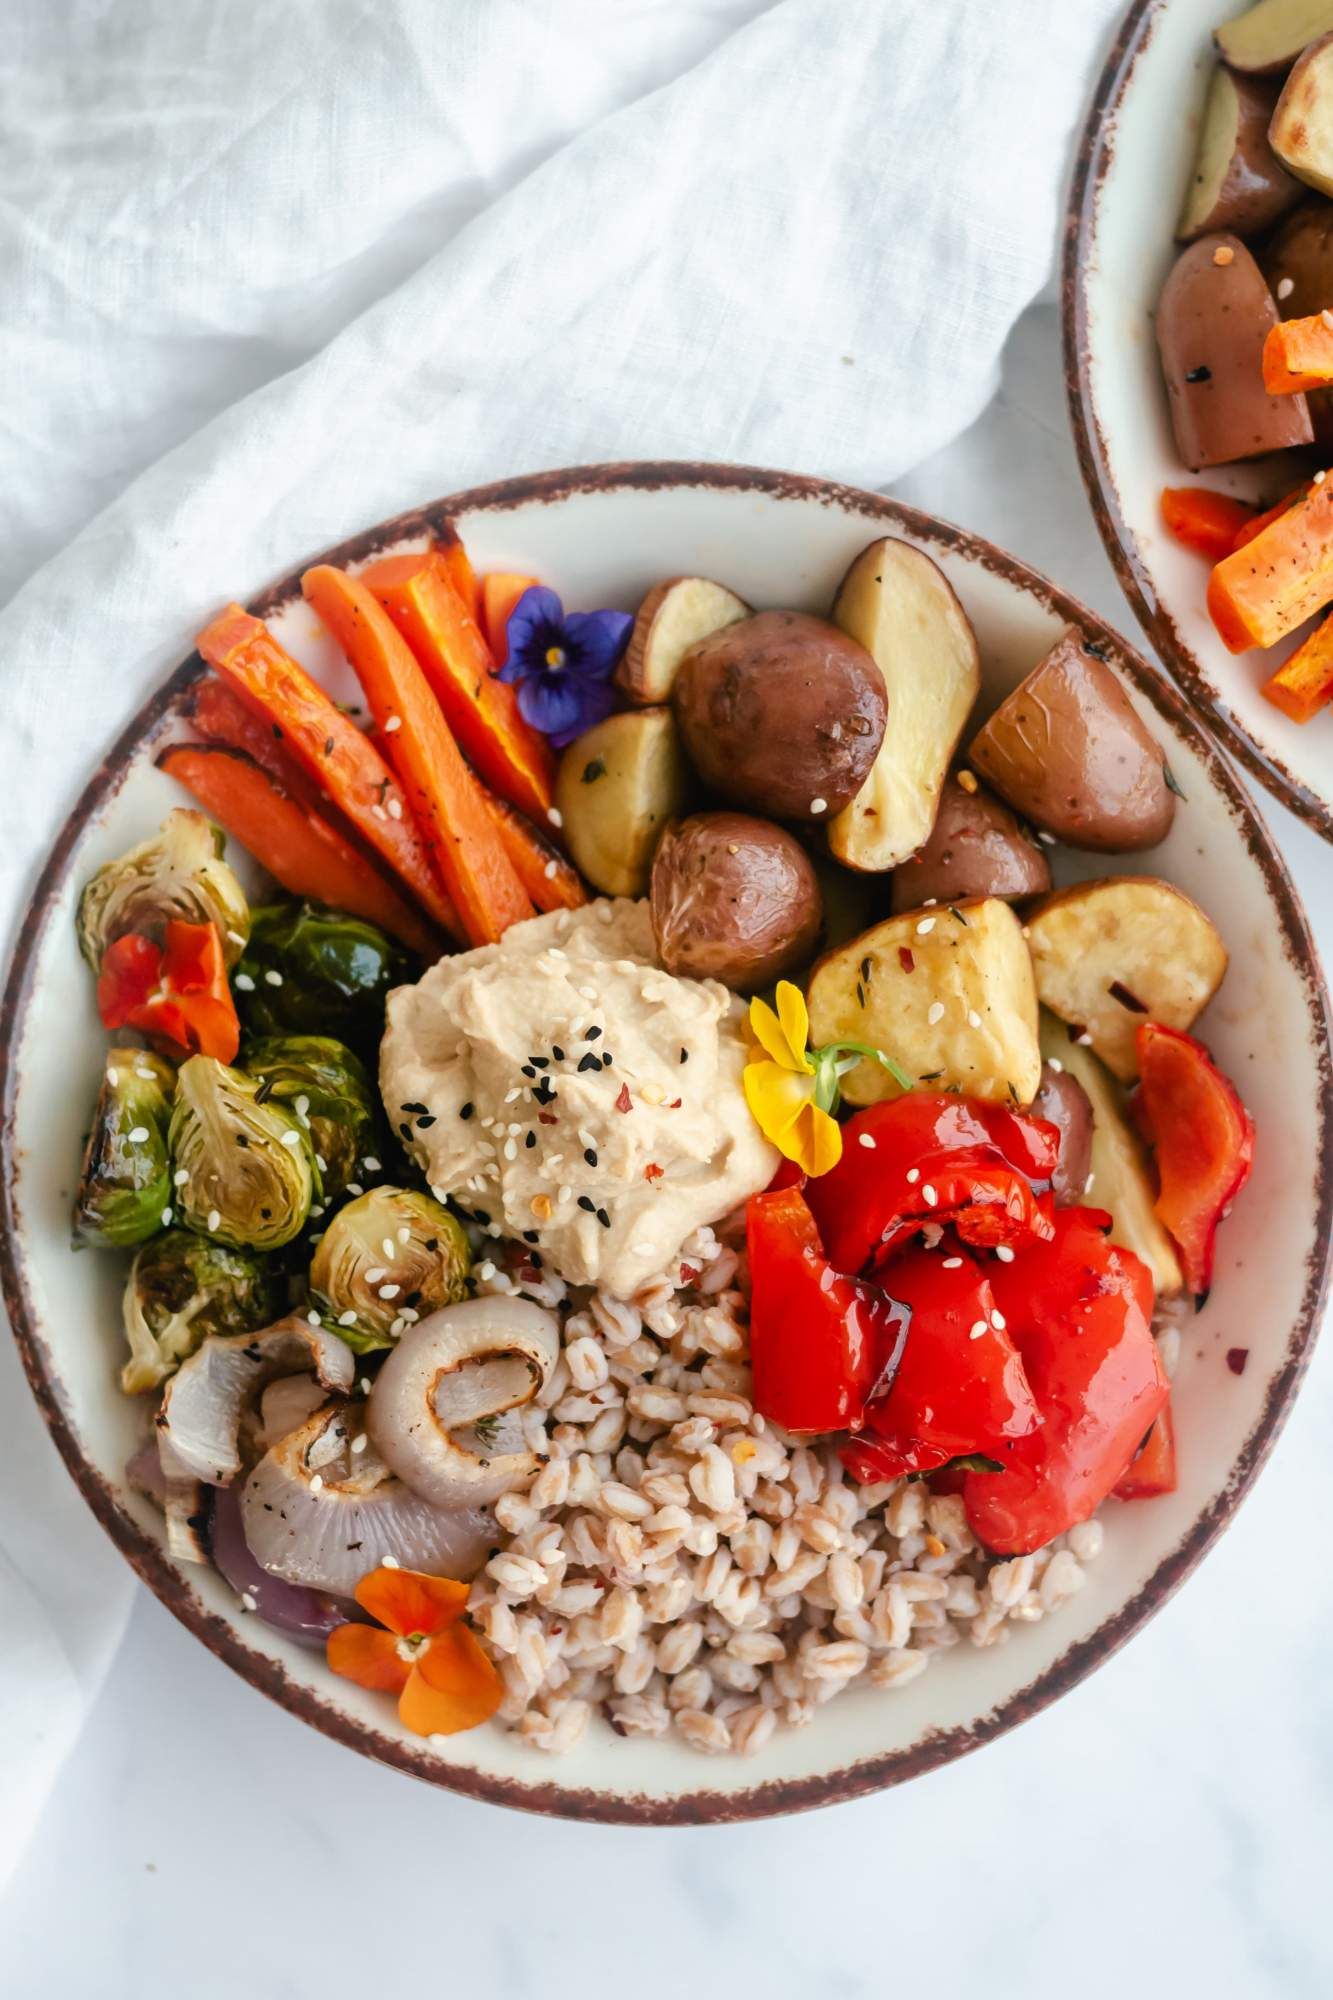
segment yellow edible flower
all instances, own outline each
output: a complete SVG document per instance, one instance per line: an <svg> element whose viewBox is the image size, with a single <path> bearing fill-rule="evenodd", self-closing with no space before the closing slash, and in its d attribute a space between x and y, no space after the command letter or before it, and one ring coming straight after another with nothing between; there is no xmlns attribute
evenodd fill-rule
<svg viewBox="0 0 1333 2000"><path fill-rule="evenodd" d="M748 1106L762 1132L779 1151L813 1178L825 1174L837 1164L842 1154L842 1136L836 1117L842 1075L863 1059L880 1062L905 1089L911 1081L888 1056L861 1043L840 1042L809 1050L809 1016L803 993L791 982L780 981L776 990L777 1011L757 996L751 1003L748 1020L759 1049L744 1070L743 1081Z"/></svg>

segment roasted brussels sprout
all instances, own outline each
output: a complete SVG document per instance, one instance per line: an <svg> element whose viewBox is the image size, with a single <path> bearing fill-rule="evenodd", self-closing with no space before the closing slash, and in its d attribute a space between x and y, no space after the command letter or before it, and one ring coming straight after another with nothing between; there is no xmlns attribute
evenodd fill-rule
<svg viewBox="0 0 1333 2000"><path fill-rule="evenodd" d="M249 905L239 880L223 858L225 837L203 814L186 808L170 812L158 833L99 869L85 886L78 905L77 930L81 954L98 971L105 949L117 938L134 930L161 941L168 919L215 925L228 966L240 960L250 931Z"/></svg>
<svg viewBox="0 0 1333 2000"><path fill-rule="evenodd" d="M75 1241L100 1247L122 1248L141 1243L164 1226L173 1194L167 1128L175 1073L169 1064L148 1050L116 1046L109 1051L85 1150L73 1214Z"/></svg>
<svg viewBox="0 0 1333 2000"><path fill-rule="evenodd" d="M309 1135L325 1203L342 1195L350 1183L376 1178L381 1145L375 1093L363 1063L351 1049L330 1037L293 1035L261 1038L247 1047L243 1067L259 1083L261 1099L288 1107Z"/></svg>
<svg viewBox="0 0 1333 2000"><path fill-rule="evenodd" d="M361 1052L374 1052L382 1035L386 994L412 976L413 962L405 951L374 925L357 917L308 902L268 905L253 912L249 946L235 976L237 1004L247 1031L256 1036L317 1033L331 1035Z"/></svg>
<svg viewBox="0 0 1333 2000"><path fill-rule="evenodd" d="M127 1394L154 1390L209 1335L253 1332L270 1324L285 1308L285 1281L259 1256L202 1237L177 1226L144 1243L135 1256L123 1298L123 1321L131 1357L122 1369L121 1384Z"/></svg>
<svg viewBox="0 0 1333 2000"><path fill-rule="evenodd" d="M219 1242L265 1250L277 1249L298 1235L321 1188L308 1133L292 1112L266 1098L260 1082L207 1056L194 1056L180 1068L169 1130L181 1220Z"/></svg>
<svg viewBox="0 0 1333 2000"><path fill-rule="evenodd" d="M405 1326L464 1296L472 1257L462 1225L431 1196L412 1190L382 1186L347 1204L334 1215L318 1245L310 1273L310 1290L329 1324L359 1353L391 1346Z"/></svg>

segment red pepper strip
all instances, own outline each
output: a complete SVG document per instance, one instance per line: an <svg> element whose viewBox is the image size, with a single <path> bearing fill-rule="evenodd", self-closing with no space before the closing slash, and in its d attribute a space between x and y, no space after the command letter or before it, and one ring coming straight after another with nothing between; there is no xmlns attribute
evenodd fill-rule
<svg viewBox="0 0 1333 2000"><path fill-rule="evenodd" d="M1148 1021L1137 1029L1136 1044L1140 1072L1139 1113L1155 1151L1160 1189L1154 1208L1179 1249L1187 1284L1197 1297L1206 1295L1211 1281L1214 1241L1217 1225L1248 1179L1252 1165L1254 1126L1230 1080L1215 1066L1203 1045L1185 1033Z"/></svg>
<svg viewBox="0 0 1333 2000"><path fill-rule="evenodd" d="M1141 1448L1113 1490L1115 1498L1126 1500L1155 1497L1175 1491L1178 1483L1174 1426L1171 1406L1169 1401L1161 1411Z"/></svg>
<svg viewBox="0 0 1333 2000"><path fill-rule="evenodd" d="M1164 524L1177 541L1215 563L1230 553L1238 543L1238 538L1254 520L1256 509L1230 496L1205 487L1163 488L1160 503Z"/></svg>
<svg viewBox="0 0 1333 2000"><path fill-rule="evenodd" d="M1005 1462L1016 1441L1036 1432L1041 1419L1021 1363L996 1302L988 1272L971 1258L916 1248L901 1255L884 1277L894 1301L909 1309L910 1323L898 1366L884 1393L867 1402L862 1429L889 1449L893 1470L877 1470L875 1478L897 1477L906 1472L932 1469L959 1455L979 1453ZM855 1455L860 1440L848 1449Z"/></svg>
<svg viewBox="0 0 1333 2000"><path fill-rule="evenodd" d="M1136 1256L1106 1239L1110 1218L1100 1211L1074 1206L1054 1211L1054 1240L1034 1243L1010 1263L997 1263L990 1274L992 1287L1008 1324L1043 1421L1041 1430L1011 1447L1000 1474L968 1473L963 1496L972 1531L991 1550L1008 1555L1032 1551L1091 1515L1123 1476L1138 1445L1161 1412L1170 1394L1151 1330L1154 1291L1150 1272Z"/></svg>
<svg viewBox="0 0 1333 2000"><path fill-rule="evenodd" d="M813 1217L799 1188L789 1188L752 1197L747 1209L747 1237L752 1285L750 1331L755 1404L768 1417L789 1430L813 1432L839 1431L858 1419L881 1367L880 1352L891 1316L887 1303L853 1279L840 1275L826 1260Z"/></svg>
<svg viewBox="0 0 1333 2000"><path fill-rule="evenodd" d="M927 1223L951 1226L961 1240L975 1247L992 1248L999 1244L1018 1249L1034 1238L1050 1238L1053 1195L1035 1196L1029 1182L1015 1170L967 1148L932 1165L928 1156L921 1169L922 1179L910 1188L901 1216L886 1227L884 1239L872 1254L871 1272L879 1275L896 1252Z"/></svg>
<svg viewBox="0 0 1333 2000"><path fill-rule="evenodd" d="M952 1095L913 1092L859 1112L845 1124L843 1157L829 1173L811 1182L807 1194L831 1262L840 1271L861 1271L883 1243L890 1246L928 1220L951 1220L940 1197L945 1166L970 1164L1010 1169L1041 1189L1049 1182L1058 1158L1059 1136L1055 1127L1041 1119ZM1024 1210L1024 1198L991 1182L977 1188L978 1205L993 1203L1005 1208L1011 1198ZM973 1205L966 1191L955 1186L955 1209Z"/></svg>
<svg viewBox="0 0 1333 2000"><path fill-rule="evenodd" d="M239 1049L239 1026L216 928L172 919L166 926L164 948L135 932L114 941L104 953L97 986L98 1009L103 1025L111 1030L130 1026L161 1043L174 1055L200 1053L230 1064Z"/></svg>

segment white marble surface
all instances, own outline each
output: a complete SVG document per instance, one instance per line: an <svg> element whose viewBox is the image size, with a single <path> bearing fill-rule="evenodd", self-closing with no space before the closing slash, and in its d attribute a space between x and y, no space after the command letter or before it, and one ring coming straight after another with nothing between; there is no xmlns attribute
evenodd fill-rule
<svg viewBox="0 0 1333 2000"><path fill-rule="evenodd" d="M127 1644L0 1910L0 1993L8 2000L278 2000L483 1990L501 2000L560 2000L622 1988L639 2000L755 1994L876 2000L895 1991L1019 2000L1156 2000L1196 1992L1217 2000L1312 2000L1333 1990L1328 1880L1333 1854L1333 1580L1324 1533L1333 1422L1333 1349L1325 1349L1260 1484L1204 1567L1127 1650L1055 1708L970 1759L889 1795L804 1818L725 1830L643 1832L545 1823L459 1801L367 1764L290 1720L209 1657L146 1593L138 1601ZM903 496L1001 540L1135 636L1087 512L1066 429L1054 309L1030 312L1012 342L1002 395L970 434L902 485ZM1265 801L1327 953L1333 956L1333 881L1327 848Z"/></svg>

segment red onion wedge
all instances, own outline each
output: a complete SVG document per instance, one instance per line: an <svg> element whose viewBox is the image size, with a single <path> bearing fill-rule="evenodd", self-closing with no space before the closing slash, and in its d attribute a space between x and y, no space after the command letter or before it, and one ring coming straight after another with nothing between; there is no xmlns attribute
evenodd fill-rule
<svg viewBox="0 0 1333 2000"><path fill-rule="evenodd" d="M558 1324L552 1314L527 1300L508 1296L486 1296L441 1309L405 1331L377 1375L368 1403L367 1424L372 1440L389 1468L417 1494L438 1506L474 1505L491 1500L533 1478L539 1466L517 1414L538 1395L557 1364L560 1348Z"/></svg>
<svg viewBox="0 0 1333 2000"><path fill-rule="evenodd" d="M245 1538L256 1561L273 1577L335 1595L351 1596L359 1580L389 1557L403 1567L466 1580L475 1574L498 1539L494 1519L479 1509L443 1509L432 1506L396 1479L365 1437L360 1405L325 1406L267 1453L240 1488Z"/></svg>
<svg viewBox="0 0 1333 2000"><path fill-rule="evenodd" d="M207 1337L167 1383L157 1421L160 1442L170 1448L173 1468L218 1487L228 1484L241 1469L240 1434L242 1421L252 1409L262 1388L279 1377L313 1371L326 1391L345 1394L355 1381L356 1361L351 1349L330 1330L294 1314L257 1333Z"/></svg>
<svg viewBox="0 0 1333 2000"><path fill-rule="evenodd" d="M280 1580L268 1574L254 1559L246 1540L239 1495L234 1487L215 1493L210 1531L211 1552L216 1568L239 1595L245 1607L277 1631L313 1647L320 1647L333 1628L361 1616L354 1602Z"/></svg>

